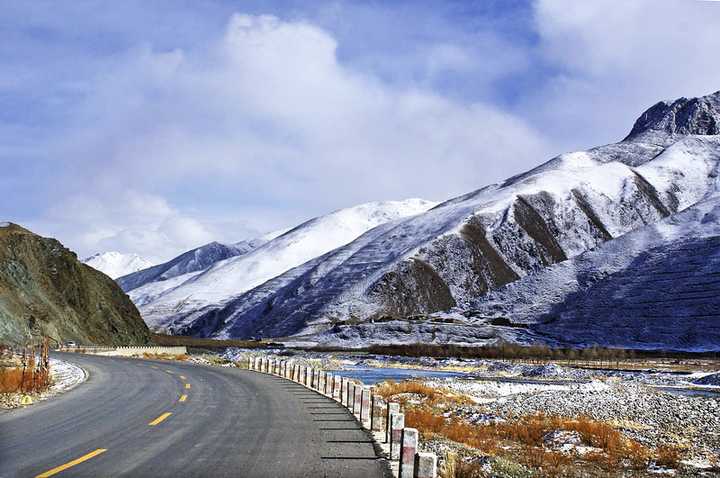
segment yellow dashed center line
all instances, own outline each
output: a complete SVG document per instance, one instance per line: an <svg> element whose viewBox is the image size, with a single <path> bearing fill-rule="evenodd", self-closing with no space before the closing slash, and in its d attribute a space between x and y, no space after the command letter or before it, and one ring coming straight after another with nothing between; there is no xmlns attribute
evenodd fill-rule
<svg viewBox="0 0 720 478"><path fill-rule="evenodd" d="M100 448L81 457L52 469L41 474L35 478L45 478L50 477L63 471L79 464L86 461L107 451L107 449Z"/></svg>
<svg viewBox="0 0 720 478"><path fill-rule="evenodd" d="M191 389L191 384L187 383L185 385L185 389Z"/></svg>
<svg viewBox="0 0 720 478"><path fill-rule="evenodd" d="M149 426L155 426L159 424L169 417L172 413L170 412L165 412L157 418L149 423Z"/></svg>
<svg viewBox="0 0 720 478"><path fill-rule="evenodd" d="M184 394L180 396L179 401L180 402L185 402L187 399L187 395Z"/></svg>

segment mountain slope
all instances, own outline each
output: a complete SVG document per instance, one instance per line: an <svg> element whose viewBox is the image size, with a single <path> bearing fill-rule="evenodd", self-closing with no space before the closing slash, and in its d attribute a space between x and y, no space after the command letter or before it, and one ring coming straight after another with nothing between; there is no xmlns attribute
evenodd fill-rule
<svg viewBox="0 0 720 478"><path fill-rule="evenodd" d="M217 262L232 257L246 254L264 243L262 239L244 241L234 244L224 244L213 242L186 252L167 262L128 274L118 278L117 281L126 292L131 291L152 282L160 282L190 273L202 271L208 268Z"/></svg>
<svg viewBox="0 0 720 478"><path fill-rule="evenodd" d="M222 306L177 315L178 331L219 337L277 336L320 331L343 321L426 314L455 307L463 308L490 291L572 257L637 228L661 220L700 201L717 187L720 145L714 129L720 117L719 92L707 97L659 104L649 109L636 123L630 136L622 142L562 155L529 172L440 204L426 213L376 227L353 242L275 278Z"/></svg>
<svg viewBox="0 0 720 478"><path fill-rule="evenodd" d="M424 212L436 204L422 199L411 199L403 201L374 202L336 211L310 220L271 240L249 253L223 261L200 273L183 277L171 288L161 292L148 301L135 300L140 306L143 317L152 328L177 332L183 327L176 319L208 306L219 306L236 296L274 277L315 257L348 243L366 231L386 222Z"/></svg>
<svg viewBox="0 0 720 478"><path fill-rule="evenodd" d="M627 234L579 257L518 281L479 299L471 309L477 325L499 318L512 318L512 322L528 324L530 329L551 340L573 345L598 343L618 347L641 348L671 348L683 350L718 350L720 346L720 194L716 192L697 204L657 224L647 226Z"/></svg>
<svg viewBox="0 0 720 478"><path fill-rule="evenodd" d="M14 224L3 223L0 227L0 343L24 343L32 337L47 335L59 341L72 340L82 344L141 344L150 341L150 335L136 308L115 282L104 274L78 261L76 255L54 239L40 237Z"/></svg>
<svg viewBox="0 0 720 478"><path fill-rule="evenodd" d="M124 254L114 251L108 251L110 252L98 253L82 260L83 263L99 271L104 273L113 279L148 268L153 266L153 263L143 258L136 254Z"/></svg>

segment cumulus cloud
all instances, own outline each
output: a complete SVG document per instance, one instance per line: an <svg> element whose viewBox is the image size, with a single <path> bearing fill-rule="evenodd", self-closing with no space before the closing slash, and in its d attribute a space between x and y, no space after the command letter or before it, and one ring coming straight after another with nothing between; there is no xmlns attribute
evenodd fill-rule
<svg viewBox="0 0 720 478"><path fill-rule="evenodd" d="M103 198L95 195L79 194L68 197L49 208L47 216L37 221L30 221L29 227L39 232L52 231L60 238L68 237L73 239L72 245L84 256L93 251L115 250L126 253L140 251L150 260L158 261L166 259L177 251L186 249L225 236L223 233L191 217L187 217L169 205L163 198L132 190L128 190L108 198Z"/></svg>

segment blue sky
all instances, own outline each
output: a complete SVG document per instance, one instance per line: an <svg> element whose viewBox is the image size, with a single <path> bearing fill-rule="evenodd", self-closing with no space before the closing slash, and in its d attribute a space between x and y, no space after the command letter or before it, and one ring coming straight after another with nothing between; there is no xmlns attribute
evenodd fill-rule
<svg viewBox="0 0 720 478"><path fill-rule="evenodd" d="M14 2L0 0L0 184L7 198L0 206L0 220L12 220L59 239L82 256L105 250L136 252L158 261L210 240L233 241L294 224L313 216L366 201L418 197L441 200L473 190L544 162L553 155L622 139L640 112L658 100L706 94L720 89L720 66L711 54L720 48L720 2L621 0L372 1L67 1Z"/></svg>

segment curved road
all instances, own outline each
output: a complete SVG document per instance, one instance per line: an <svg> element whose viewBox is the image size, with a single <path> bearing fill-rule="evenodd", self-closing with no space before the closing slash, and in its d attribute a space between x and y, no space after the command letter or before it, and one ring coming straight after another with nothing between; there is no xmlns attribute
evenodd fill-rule
<svg viewBox="0 0 720 478"><path fill-rule="evenodd" d="M155 361L71 354L54 354L58 358L75 363L89 372L89 380L67 393L24 409L0 413L0 478L41 476L128 477L386 477L386 461L377 459L372 442L347 410L334 401L287 380L246 370L200 366L166 361Z"/></svg>

